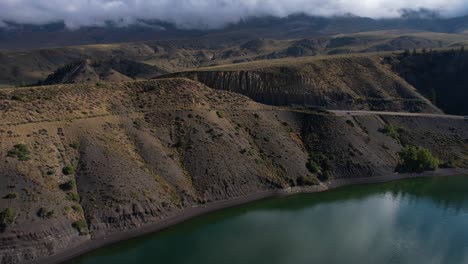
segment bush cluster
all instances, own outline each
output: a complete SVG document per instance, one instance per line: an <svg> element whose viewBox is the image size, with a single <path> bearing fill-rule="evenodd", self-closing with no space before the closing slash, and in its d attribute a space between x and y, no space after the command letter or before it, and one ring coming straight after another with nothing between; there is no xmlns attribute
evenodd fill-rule
<svg viewBox="0 0 468 264"><path fill-rule="evenodd" d="M60 188L64 191L69 191L73 190L73 189L75 186L75 182L74 180L70 180L60 185Z"/></svg>
<svg viewBox="0 0 468 264"><path fill-rule="evenodd" d="M78 230L81 235L83 235L87 233L87 224L85 220L84 219L80 219L80 220L75 221L72 225L74 228Z"/></svg>
<svg viewBox="0 0 468 264"><path fill-rule="evenodd" d="M13 225L16 219L16 213L15 209L11 208L7 208L0 212L0 232L2 232L9 226Z"/></svg>
<svg viewBox="0 0 468 264"><path fill-rule="evenodd" d="M30 160L30 152L26 144L16 144L7 154L8 157L15 157L19 160L21 161L25 161Z"/></svg>
<svg viewBox="0 0 468 264"><path fill-rule="evenodd" d="M416 146L407 146L399 153L400 159L400 163L396 171L403 172L421 172L426 171L433 170L437 169L440 164L441 163L439 159L435 158L429 150L425 148Z"/></svg>
<svg viewBox="0 0 468 264"><path fill-rule="evenodd" d="M297 185L300 186L308 186L319 185L320 183L319 179L316 177L312 175L308 175L308 176L301 177L303 176L297 178Z"/></svg>

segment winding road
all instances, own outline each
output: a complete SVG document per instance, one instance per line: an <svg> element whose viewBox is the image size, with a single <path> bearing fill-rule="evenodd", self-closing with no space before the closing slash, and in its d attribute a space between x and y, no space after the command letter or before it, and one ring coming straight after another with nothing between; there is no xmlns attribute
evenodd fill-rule
<svg viewBox="0 0 468 264"><path fill-rule="evenodd" d="M327 111L336 114L334 115L341 116L355 116L378 115L383 115L398 116L421 117L443 118L458 119L463 119L468 120L468 116L464 116L450 115L442 114L420 113L398 112L394 112L374 111L370 111L348 110L329 110Z"/></svg>

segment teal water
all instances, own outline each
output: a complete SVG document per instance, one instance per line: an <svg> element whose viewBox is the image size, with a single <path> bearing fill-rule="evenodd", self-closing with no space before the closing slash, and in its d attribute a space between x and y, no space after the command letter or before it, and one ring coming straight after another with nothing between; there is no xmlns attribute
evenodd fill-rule
<svg viewBox="0 0 468 264"><path fill-rule="evenodd" d="M74 264L106 264L135 263L194 264L198 263L211 264L266 263L270 264L303 263L444 263L468 263L468 177L447 177L449 178L414 179L382 184L347 187L324 193L301 195L285 198L269 199L241 207L228 209L197 218L164 231L137 239L122 242L96 251L68 262Z"/></svg>

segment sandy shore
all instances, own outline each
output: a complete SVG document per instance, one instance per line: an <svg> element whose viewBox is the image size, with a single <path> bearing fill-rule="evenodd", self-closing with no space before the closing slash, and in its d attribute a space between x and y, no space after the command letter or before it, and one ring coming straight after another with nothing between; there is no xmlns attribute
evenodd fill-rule
<svg viewBox="0 0 468 264"><path fill-rule="evenodd" d="M30 263L39 264L54 264L61 263L94 250L117 242L134 238L147 234L162 230L201 215L227 208L233 207L268 198L275 197L279 197L303 193L312 193L330 190L345 186L361 184L381 183L410 178L435 177L462 175L468 174L468 169L440 169L436 171L417 174L392 174L376 177L333 180L326 185L300 188L291 188L279 190L264 191L249 195L228 200L214 202L203 206L186 208L181 213L156 223L146 225L136 229L128 230L104 236L96 237L92 239L76 245L55 255L42 258Z"/></svg>

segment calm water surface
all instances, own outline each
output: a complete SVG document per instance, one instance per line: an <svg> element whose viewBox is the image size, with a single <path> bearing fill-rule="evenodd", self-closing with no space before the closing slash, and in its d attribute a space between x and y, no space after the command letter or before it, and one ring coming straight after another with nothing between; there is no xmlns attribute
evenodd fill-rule
<svg viewBox="0 0 468 264"><path fill-rule="evenodd" d="M450 178L414 179L382 184L347 187L324 193L303 195L268 200L203 216L161 232L137 239L126 241L96 251L69 262L73 264L119 264L127 263L202 264L266 263L270 264L303 263L443 263L468 263L468 177L448 177Z"/></svg>

